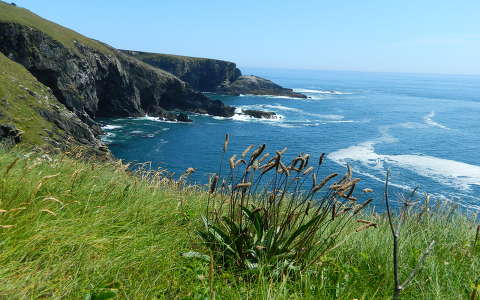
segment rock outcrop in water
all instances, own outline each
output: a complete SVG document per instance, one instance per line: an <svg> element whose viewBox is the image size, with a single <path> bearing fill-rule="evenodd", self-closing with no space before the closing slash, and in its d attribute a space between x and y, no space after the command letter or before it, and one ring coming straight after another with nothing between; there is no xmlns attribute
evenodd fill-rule
<svg viewBox="0 0 480 300"><path fill-rule="evenodd" d="M231 83L220 87L217 90L217 92L226 94L237 95L243 94L262 95L281 96L297 98L308 98L304 94L294 92L292 89L284 88L276 84L269 80L253 75L248 76L241 76Z"/></svg>
<svg viewBox="0 0 480 300"><path fill-rule="evenodd" d="M277 118L277 114L273 112L269 112L256 110L242 110L242 113L246 115L250 116L254 118L273 119Z"/></svg>
<svg viewBox="0 0 480 300"><path fill-rule="evenodd" d="M305 95L295 92L291 89L281 87L269 80L256 76L242 76L241 71L237 68L235 63L221 60L154 53L126 50L122 50L123 53L127 54L155 67L162 69L175 75L187 83L194 89L201 92L209 92L232 95L248 94L257 95L263 95L282 96L298 98L307 98Z"/></svg>

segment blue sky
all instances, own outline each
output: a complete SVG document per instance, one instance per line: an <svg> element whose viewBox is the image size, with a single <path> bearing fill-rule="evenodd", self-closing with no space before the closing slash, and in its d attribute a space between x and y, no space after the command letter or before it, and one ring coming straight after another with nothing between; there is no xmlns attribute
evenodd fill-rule
<svg viewBox="0 0 480 300"><path fill-rule="evenodd" d="M194 0L156 0L129 1L97 0L67 1L62 0L17 0L16 3L46 18L118 48L224 59L236 62L241 67L266 67L275 68L437 73L466 74L480 74L480 0L443 0L374 0L313 1L305 0L255 0L232 1Z"/></svg>

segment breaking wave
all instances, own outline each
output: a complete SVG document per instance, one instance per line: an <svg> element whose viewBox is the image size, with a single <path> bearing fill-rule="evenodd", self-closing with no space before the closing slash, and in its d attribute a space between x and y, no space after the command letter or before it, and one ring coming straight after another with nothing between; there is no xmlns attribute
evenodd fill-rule
<svg viewBox="0 0 480 300"><path fill-rule="evenodd" d="M432 119L435 115L435 112L433 111L427 115L423 118L424 122L430 126L435 127L437 127L443 129L451 129L437 122Z"/></svg>
<svg viewBox="0 0 480 300"><path fill-rule="evenodd" d="M394 155L380 154L375 152L375 145L382 143L394 143L399 141L388 133L389 129L393 127L404 127L408 128L409 123L396 124L396 125L380 127L381 137L342 149L329 154L328 158L340 165L344 166L353 162L359 164L361 170L368 169L375 172L384 172L386 165L395 167L414 172L421 176L429 178L439 183L461 190L469 191L472 185L480 186L480 166L469 164L462 162L421 154L408 154ZM359 173L366 175L365 171ZM370 177L374 176L368 173Z"/></svg>

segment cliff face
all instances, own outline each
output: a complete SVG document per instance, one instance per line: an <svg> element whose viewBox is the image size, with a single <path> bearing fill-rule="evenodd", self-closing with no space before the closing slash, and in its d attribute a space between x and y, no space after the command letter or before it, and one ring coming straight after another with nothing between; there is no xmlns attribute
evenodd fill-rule
<svg viewBox="0 0 480 300"><path fill-rule="evenodd" d="M41 82L51 88L56 98L73 111L85 122L95 128L94 117L112 117L140 116L148 114L167 118L171 115L165 111L176 109L222 116L228 116L232 115L232 109L223 105L220 101L214 101L188 88L186 84L173 75L150 66L111 48L109 54L85 45L79 42L74 42L75 46L73 50L68 48L41 31L16 23L0 23L0 50L11 59L23 65Z"/></svg>
<svg viewBox="0 0 480 300"><path fill-rule="evenodd" d="M103 156L108 155L108 151L95 136L93 131L72 112L59 102L52 93L51 89L42 84L22 66L10 60L0 53L0 95L0 142L6 139L14 143L24 142L31 145L46 146L63 150L67 150L74 146L85 146Z"/></svg>
<svg viewBox="0 0 480 300"><path fill-rule="evenodd" d="M126 50L121 51L140 60L148 64L174 74L187 83L195 90L205 92L213 92L217 91L218 87L232 82L241 76L241 71L237 68L235 63L220 60L173 55L151 53Z"/></svg>
<svg viewBox="0 0 480 300"><path fill-rule="evenodd" d="M305 95L295 92L291 89L281 87L269 80L255 76L242 76L241 71L237 68L235 63L220 60L182 56L142 52L126 50L121 51L148 64L174 74L190 85L193 89L203 92L210 92L233 95L246 94L284 96L298 98L307 98Z"/></svg>

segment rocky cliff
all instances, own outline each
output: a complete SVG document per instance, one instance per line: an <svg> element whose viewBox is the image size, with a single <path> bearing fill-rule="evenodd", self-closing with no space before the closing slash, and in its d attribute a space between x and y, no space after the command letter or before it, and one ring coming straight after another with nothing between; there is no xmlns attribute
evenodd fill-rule
<svg viewBox="0 0 480 300"><path fill-rule="evenodd" d="M241 76L231 83L218 87L217 92L219 93L235 95L246 94L258 95L262 95L283 96L295 98L307 98L307 96L303 94L294 92L292 89L284 88L267 79L252 75L247 76Z"/></svg>
<svg viewBox="0 0 480 300"><path fill-rule="evenodd" d="M256 76L242 76L241 71L237 68L235 63L221 60L154 53L126 50L121 51L148 64L174 74L190 85L193 89L203 92L210 92L234 95L244 94L263 95L284 96L298 98L306 98L305 95L295 92L291 89L281 87L269 80Z"/></svg>
<svg viewBox="0 0 480 300"><path fill-rule="evenodd" d="M103 156L108 155L108 151L95 136L91 128L79 119L77 115L69 110L55 98L51 90L40 82L22 66L10 60L1 53L0 55L0 142L9 142L16 143L23 142L30 145L52 147L63 150L68 150L78 146L86 146L90 152L93 151Z"/></svg>
<svg viewBox="0 0 480 300"><path fill-rule="evenodd" d="M171 120L178 116L171 111L179 110L227 117L233 115L234 108L226 106L220 101L213 100L193 90L183 81L169 73L153 67L99 42L92 40L61 26L43 19L24 9L0 2L0 51L10 59L21 64L40 82L51 89L54 96L84 122L90 126L95 134L100 133L100 129L93 120L97 117L119 117L151 115Z"/></svg>
<svg viewBox="0 0 480 300"><path fill-rule="evenodd" d="M124 53L134 57L148 64L171 73L188 83L194 90L205 92L215 92L219 86L230 83L236 80L241 74L235 63L221 60L193 57L174 55L151 53L136 51L122 50Z"/></svg>

